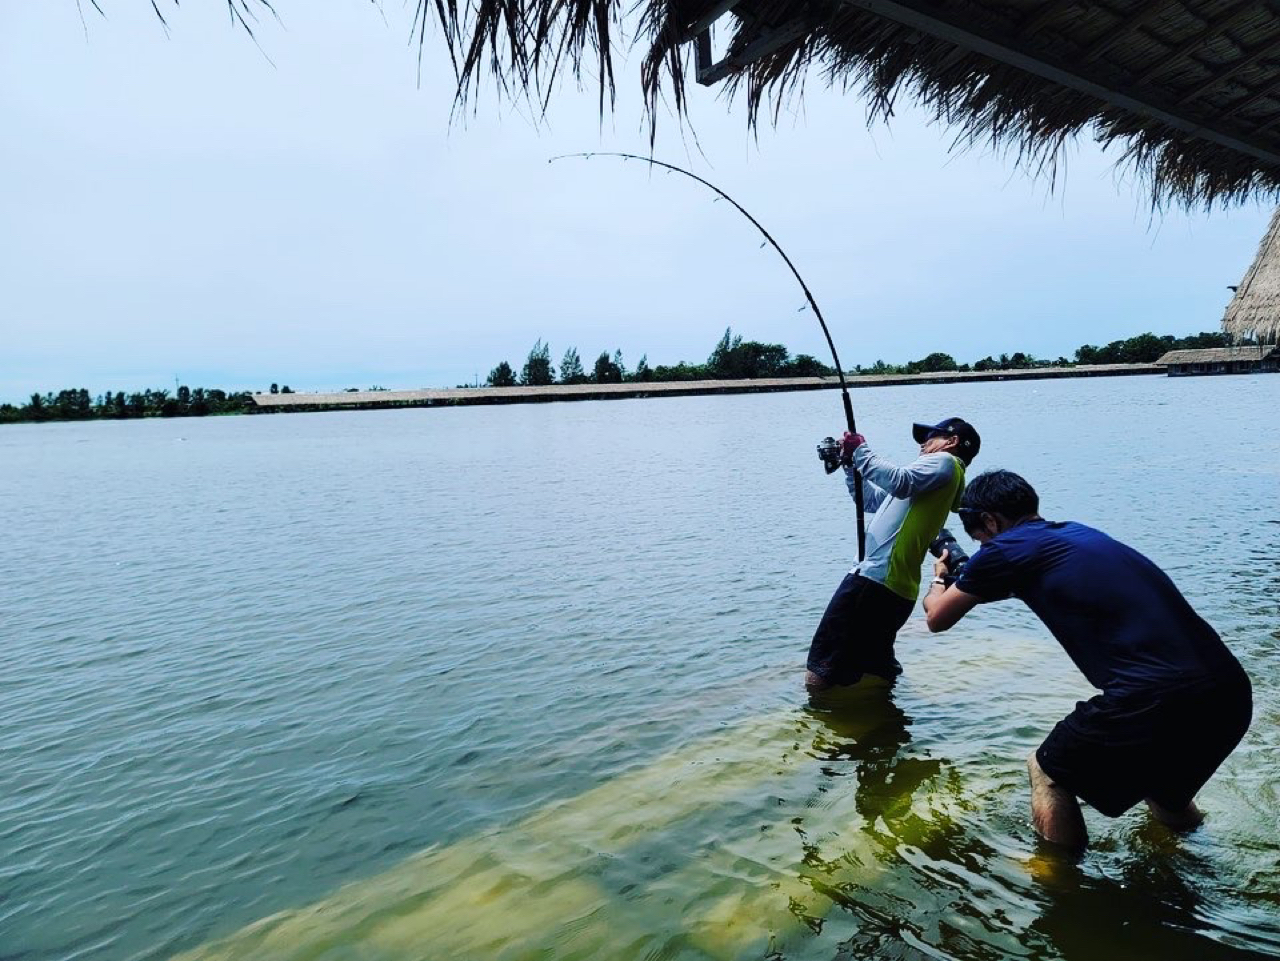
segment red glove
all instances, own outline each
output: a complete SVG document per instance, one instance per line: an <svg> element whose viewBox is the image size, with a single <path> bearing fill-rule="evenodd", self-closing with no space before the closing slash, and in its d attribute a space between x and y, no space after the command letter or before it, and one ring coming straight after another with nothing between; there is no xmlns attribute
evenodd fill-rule
<svg viewBox="0 0 1280 961"><path fill-rule="evenodd" d="M846 456L851 456L855 449L866 442L865 437L859 433L851 433L846 431L843 436L842 444L843 452Z"/></svg>

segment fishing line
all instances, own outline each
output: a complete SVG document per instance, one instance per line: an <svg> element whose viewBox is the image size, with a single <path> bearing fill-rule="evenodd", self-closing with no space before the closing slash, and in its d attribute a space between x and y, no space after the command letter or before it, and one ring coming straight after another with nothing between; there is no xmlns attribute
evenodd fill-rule
<svg viewBox="0 0 1280 961"><path fill-rule="evenodd" d="M701 184L729 203L751 222L784 261L800 286L812 311L820 324L832 357L841 388L843 406L849 432L856 433L856 423L847 384L831 334L819 307L808 286L787 254L762 224L739 203L718 187L701 177L681 167L651 158L622 152L587 152L555 156L549 159L549 163L564 159L590 159L594 157L604 157L638 161L683 175ZM865 525L861 477L855 469L853 488L857 517L858 558L861 562L865 554Z"/></svg>

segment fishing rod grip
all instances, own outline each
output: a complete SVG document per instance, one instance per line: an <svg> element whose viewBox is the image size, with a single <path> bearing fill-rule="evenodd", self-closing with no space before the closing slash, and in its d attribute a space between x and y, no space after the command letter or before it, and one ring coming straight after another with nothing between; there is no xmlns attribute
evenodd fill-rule
<svg viewBox="0 0 1280 961"><path fill-rule="evenodd" d="M854 495L856 511L858 551L858 559L860 563L865 558L865 540L866 540L862 483L860 472L854 467ZM849 432L856 433L856 423L849 394L846 388L842 388L842 399Z"/></svg>

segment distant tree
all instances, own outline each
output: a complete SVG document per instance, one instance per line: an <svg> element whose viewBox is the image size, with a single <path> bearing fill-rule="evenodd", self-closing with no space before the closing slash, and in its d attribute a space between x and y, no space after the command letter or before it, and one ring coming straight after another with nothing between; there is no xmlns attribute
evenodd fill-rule
<svg viewBox="0 0 1280 961"><path fill-rule="evenodd" d="M167 398L161 403L159 411L161 417L172 417L179 416L182 411L181 405L177 398Z"/></svg>
<svg viewBox="0 0 1280 961"><path fill-rule="evenodd" d="M272 394L279 394L279 387L277 383L273 383L270 385L269 392Z"/></svg>
<svg viewBox="0 0 1280 961"><path fill-rule="evenodd" d="M622 371L618 364L611 359L607 351L603 351L595 361L593 372L593 382L598 383L620 383L622 379Z"/></svg>
<svg viewBox="0 0 1280 961"><path fill-rule="evenodd" d="M183 406L189 405L191 401L191 392L189 387L183 385L178 387L177 392L177 402Z"/></svg>
<svg viewBox="0 0 1280 961"><path fill-rule="evenodd" d="M907 366L908 373L933 373L945 371L953 371L957 369L957 363L951 355L941 352L934 352L919 361L910 362Z"/></svg>
<svg viewBox="0 0 1280 961"><path fill-rule="evenodd" d="M1172 349L1207 349L1227 347L1232 345L1232 336L1220 330L1213 332L1203 332L1178 339Z"/></svg>
<svg viewBox="0 0 1280 961"><path fill-rule="evenodd" d="M289 394L293 393L292 389L287 385L281 386L280 393L283 394Z"/></svg>
<svg viewBox="0 0 1280 961"><path fill-rule="evenodd" d="M565 351L560 367L560 379L562 384L579 384L586 383L588 379L585 372L576 348L572 347Z"/></svg>
<svg viewBox="0 0 1280 961"><path fill-rule="evenodd" d="M516 385L516 377L509 363L505 361L503 361L489 373L486 383L490 386L495 387L511 387Z"/></svg>
<svg viewBox="0 0 1280 961"><path fill-rule="evenodd" d="M1174 337L1163 338L1158 337L1152 333L1147 332L1123 341L1120 350L1120 363L1151 363L1173 347Z"/></svg>
<svg viewBox="0 0 1280 961"><path fill-rule="evenodd" d="M798 354L791 360L787 362L779 372L779 376L798 377L815 377L830 376L835 374L835 370L808 354Z"/></svg>
<svg viewBox="0 0 1280 961"><path fill-rule="evenodd" d="M705 366L688 364L683 361L673 366L660 365L654 369L654 380L661 382L682 382L707 379L709 375Z"/></svg>
<svg viewBox="0 0 1280 961"><path fill-rule="evenodd" d="M636 382L650 382L654 380L654 372L647 362L647 355L642 355L634 371L631 375L629 379Z"/></svg>
<svg viewBox="0 0 1280 961"><path fill-rule="evenodd" d="M715 373L726 368L729 362L728 357L735 348L741 344L742 340L741 336L734 338L731 327L727 327L722 337L713 350L706 363L708 370Z"/></svg>
<svg viewBox="0 0 1280 961"><path fill-rule="evenodd" d="M622 351L619 349L614 352L612 360L613 365L617 368L620 380L626 380L627 372L623 359Z"/></svg>
<svg viewBox="0 0 1280 961"><path fill-rule="evenodd" d="M744 342L742 336L733 336L731 328L727 328L724 334L713 350L707 362L707 369L711 376L721 379L736 379L778 377L782 374L789 360L787 349L782 345L748 341Z"/></svg>
<svg viewBox="0 0 1280 961"><path fill-rule="evenodd" d="M555 368L551 365L549 346L539 338L531 350L521 372L520 379L521 384L531 386L544 386L553 384L555 380Z"/></svg>

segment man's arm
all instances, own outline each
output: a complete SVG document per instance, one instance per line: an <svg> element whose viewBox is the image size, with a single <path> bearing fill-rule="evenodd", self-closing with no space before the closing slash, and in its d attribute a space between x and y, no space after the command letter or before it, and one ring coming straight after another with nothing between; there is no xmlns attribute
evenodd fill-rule
<svg viewBox="0 0 1280 961"><path fill-rule="evenodd" d="M952 478L956 462L952 456L940 453L923 455L905 467L898 467L871 452L863 441L853 451L854 464L867 481L891 495L903 499L942 486Z"/></svg>
<svg viewBox="0 0 1280 961"><path fill-rule="evenodd" d="M862 477L863 507L865 513L870 514L876 511L887 496L885 491L872 483L864 476ZM846 483L851 497L855 497L855 479L857 475L853 467L845 467Z"/></svg>
<svg viewBox="0 0 1280 961"><path fill-rule="evenodd" d="M939 581L947 569L946 562L949 552L944 551L942 556L935 562L934 569L935 579L930 585L923 601L923 608L926 614L928 630L933 633L943 632L953 626L980 602L980 598L962 591L954 584L945 588Z"/></svg>
<svg viewBox="0 0 1280 961"><path fill-rule="evenodd" d="M923 601L928 629L933 633L943 632L953 626L978 604L980 599L961 590L954 585L944 589L938 584L932 584Z"/></svg>

